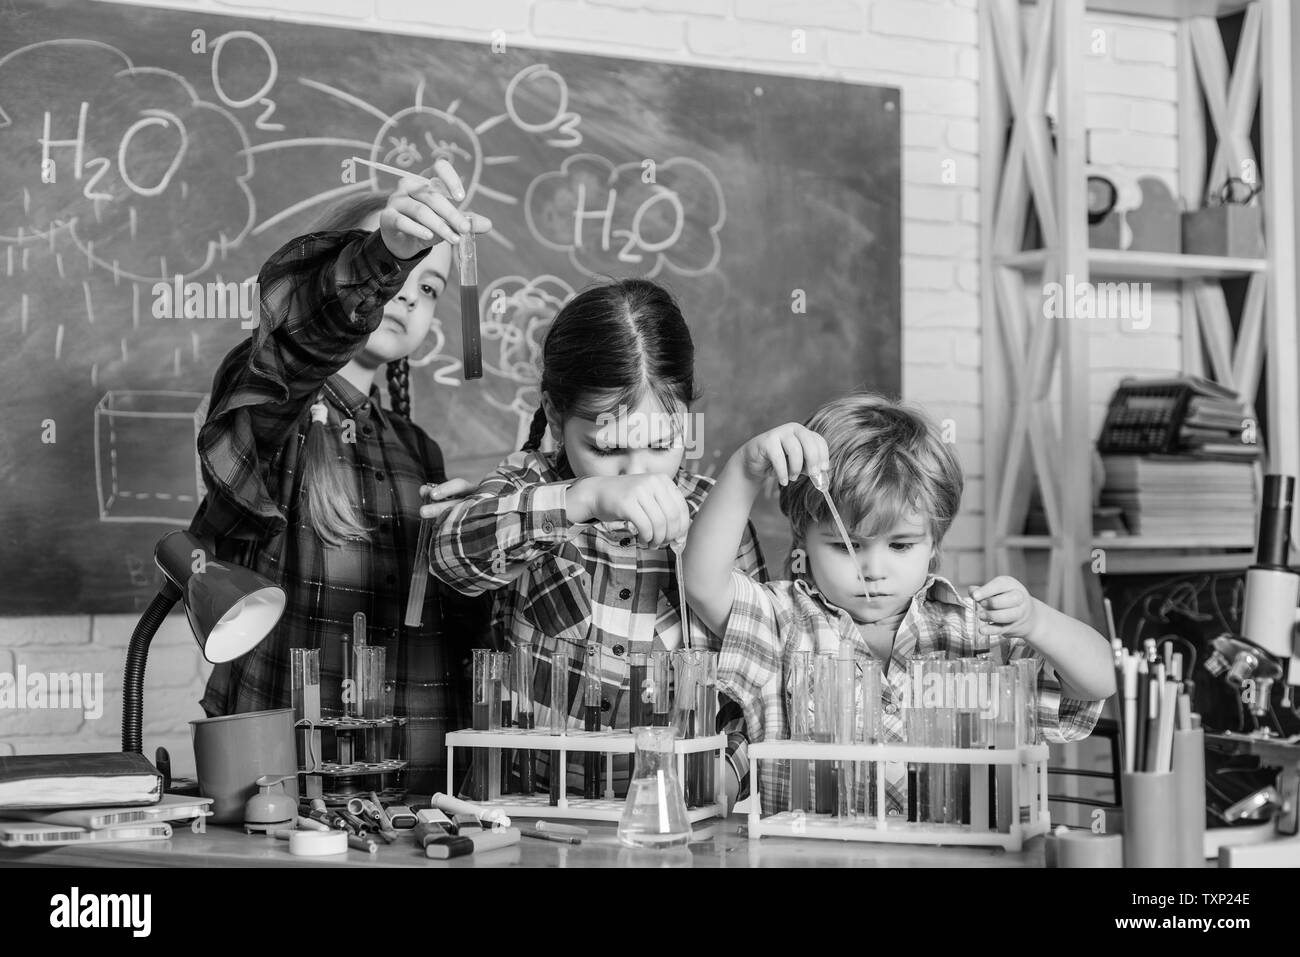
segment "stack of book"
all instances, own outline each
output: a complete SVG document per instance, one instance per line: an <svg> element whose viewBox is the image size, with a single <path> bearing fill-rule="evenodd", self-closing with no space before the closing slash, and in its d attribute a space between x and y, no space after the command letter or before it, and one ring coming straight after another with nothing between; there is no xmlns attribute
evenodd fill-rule
<svg viewBox="0 0 1300 957"><path fill-rule="evenodd" d="M1246 405L1233 395L1221 395L1193 394L1188 401L1186 412L1180 425L1178 438L1180 449L1189 455L1199 458L1252 462L1259 460L1263 451L1253 432L1255 427Z"/></svg>
<svg viewBox="0 0 1300 957"><path fill-rule="evenodd" d="M164 795L161 775L149 761L139 754L109 752L0 757L0 847L35 848L67 844L162 840L172 837L171 823L206 816L211 799Z"/></svg>
<svg viewBox="0 0 1300 957"><path fill-rule="evenodd" d="M1176 456L1137 456L1111 455L1103 457L1106 477L1100 504L1122 508L1129 533L1151 538L1186 539L1191 544L1216 547L1250 547L1254 542L1256 518L1255 469L1254 461L1218 461Z"/></svg>

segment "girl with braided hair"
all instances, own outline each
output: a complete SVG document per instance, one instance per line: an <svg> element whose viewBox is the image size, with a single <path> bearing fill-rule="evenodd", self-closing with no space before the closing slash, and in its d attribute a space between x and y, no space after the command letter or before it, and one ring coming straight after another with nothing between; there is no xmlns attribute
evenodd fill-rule
<svg viewBox="0 0 1300 957"><path fill-rule="evenodd" d="M407 718L402 756L409 760L406 789L422 795L446 785L444 733L468 725L468 683L462 666L470 646L486 639L483 607L443 587L429 587L420 626L404 625L421 518L431 518L471 486L461 479L447 481L440 447L410 419L409 355L421 346L434 320L435 304L448 283L452 247L464 233L490 230L487 219L458 210L452 198L465 195L451 164L441 161L434 168L440 182L409 178L390 196L364 195L329 211L313 232L289 242L272 256L259 275L261 327L227 355L214 377L210 414L199 433L198 448L207 493L196 525L224 557L254 569L284 587L286 611L270 636L241 659L214 667L201 704L210 716L285 707L290 704L289 649L322 647L322 703L329 713L342 711L343 685L337 640L350 633L355 612L366 614L368 644L385 646L391 711ZM384 409L374 378L385 367L389 407Z"/></svg>

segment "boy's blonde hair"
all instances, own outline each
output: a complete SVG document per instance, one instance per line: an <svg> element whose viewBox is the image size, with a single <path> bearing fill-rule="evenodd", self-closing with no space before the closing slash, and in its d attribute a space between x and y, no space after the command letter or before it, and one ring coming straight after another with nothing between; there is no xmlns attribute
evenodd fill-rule
<svg viewBox="0 0 1300 957"><path fill-rule="evenodd" d="M887 534L900 520L915 511L927 522L936 551L929 570L938 570L940 545L958 510L965 482L952 446L943 440L936 424L921 407L871 392L857 392L834 400L817 410L804 424L824 438L830 448L830 493L847 527L866 538ZM780 511L790 519L796 546L803 543L809 525L832 521L823 496L805 475L780 490Z"/></svg>

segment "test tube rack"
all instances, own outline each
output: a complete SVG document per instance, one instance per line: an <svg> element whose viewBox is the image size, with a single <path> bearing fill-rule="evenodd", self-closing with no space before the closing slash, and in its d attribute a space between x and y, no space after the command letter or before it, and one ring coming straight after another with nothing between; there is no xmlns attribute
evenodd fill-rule
<svg viewBox="0 0 1300 957"><path fill-rule="evenodd" d="M752 841L767 836L849 841L938 845L995 846L1019 852L1025 840L1050 830L1047 790L1048 749L1045 743L1000 749L946 748L905 745L815 743L805 741L777 740L749 744L748 753L755 768L772 759L866 763L875 765L876 808L885 806L885 763L1010 766L1012 795L1028 794L1029 822L1021 823L1014 815L1008 831L976 828L966 824L909 822L888 815L844 817L801 811L784 811L762 817L760 788L754 787L748 821L748 836Z"/></svg>
<svg viewBox="0 0 1300 957"><path fill-rule="evenodd" d="M349 791L341 788L342 779L392 774L406 768L408 761L398 758L386 758L378 761L326 762L317 754L315 766L301 767L298 772L301 786L300 793L308 798L321 797L330 805L345 804L351 798L369 793L370 788ZM407 718L391 715L376 718L366 718L354 716L325 717L317 720L303 719L295 723L295 732L306 734L309 738L318 731L337 735L341 732L362 733L369 731L382 732L391 729L395 732L407 723ZM373 788L381 797L401 797L402 790L393 779L380 778L384 786Z"/></svg>
<svg viewBox="0 0 1300 957"><path fill-rule="evenodd" d="M571 731L558 735L542 730L501 729L484 731L466 730L447 734L448 760L448 793L454 793L455 749L509 749L553 752L552 766L565 766L570 753L635 754L635 737L627 730ZM557 804L551 804L549 794L533 795L505 794L489 799L492 806L501 808L509 817L560 819L618 822L622 818L626 801L614 794L612 762L606 761L604 798L588 799L560 795ZM714 803L686 809L691 824L712 818L726 817L725 764L726 734L674 740L679 785L686 781L685 755L697 753L713 753L716 762Z"/></svg>

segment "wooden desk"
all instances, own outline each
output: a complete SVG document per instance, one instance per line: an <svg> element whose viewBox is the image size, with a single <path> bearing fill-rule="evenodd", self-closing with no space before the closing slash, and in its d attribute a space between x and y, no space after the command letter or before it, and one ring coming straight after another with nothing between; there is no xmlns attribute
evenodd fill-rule
<svg viewBox="0 0 1300 957"><path fill-rule="evenodd" d="M182 822L168 841L83 847L71 846L41 850L0 849L0 867L548 867L915 867L1044 867L1043 837L1034 838L1018 854L990 848L868 844L768 837L752 842L745 836L743 815L734 815L727 820L696 826L693 844L671 851L637 851L619 845L613 824L587 823L590 833L580 846L524 838L519 845L448 861L430 860L416 847L410 832L401 832L396 843L381 847L377 856L350 849L345 857L307 858L291 856L287 842L229 827L210 826L204 834L195 834ZM519 820L521 828L531 829L531 820Z"/></svg>

